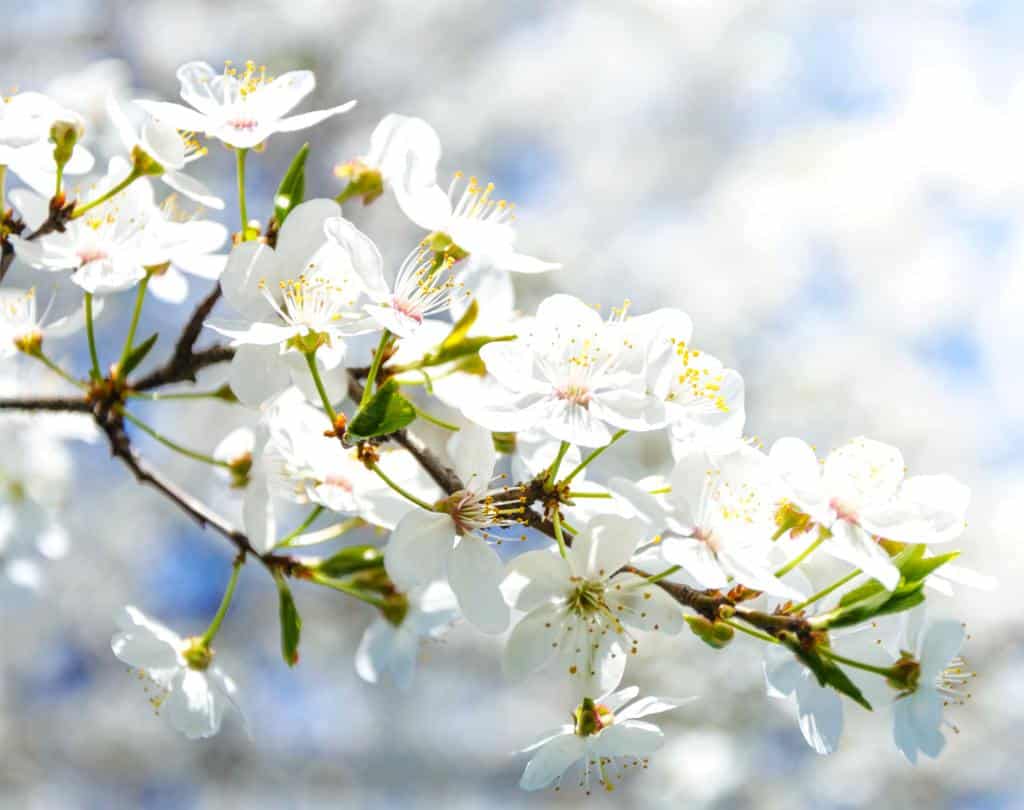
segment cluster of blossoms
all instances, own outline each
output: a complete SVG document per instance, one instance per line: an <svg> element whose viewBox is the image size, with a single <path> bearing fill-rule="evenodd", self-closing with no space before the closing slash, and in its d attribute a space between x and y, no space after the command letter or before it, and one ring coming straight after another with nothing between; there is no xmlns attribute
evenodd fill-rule
<svg viewBox="0 0 1024 810"><path fill-rule="evenodd" d="M645 718L679 707L690 698L644 697L622 683L638 648L660 635L724 650L740 632L763 647L767 694L794 704L804 738L820 754L837 749L845 702L892 709L894 743L911 762L942 750L946 708L967 697L960 623L924 617L926 587L950 594L955 583L985 587L988 580L950 563L958 553L944 549L964 531L969 492L949 475L907 475L898 449L864 437L847 441L823 459L800 438L781 438L767 449L745 437L744 379L695 345L688 314L672 307L635 315L627 302L607 316L572 295L552 294L529 316L515 309L512 275L555 271L560 265L517 252L513 207L489 184L457 173L446 190L438 183L441 143L433 127L417 118L388 114L371 133L367 153L337 166L343 186L334 198L306 199L305 146L284 174L266 221L248 218L245 160L274 134L305 129L351 109L355 101L310 113L290 114L315 85L313 73L298 70L274 78L252 63L219 71L191 62L178 70L183 102L107 100L110 118L125 148L93 184L72 193L63 175L92 168L80 117L35 94L18 94L0 104L0 172L9 168L27 184L0 201L4 274L15 257L40 272L63 273L82 291L83 307L53 320L32 289L0 288L0 357L26 356L77 388L67 403L70 436L109 439L114 453L188 512L219 529L238 551L221 607L203 634L185 638L127 606L112 644L115 655L156 684L156 704L175 728L191 738L215 735L226 713L242 704L233 681L214 664L214 647L245 561L257 560L277 582L283 656L297 664L302 622L289 582L326 587L378 609L354 657L361 678L411 687L420 645L462 619L484 634L505 635L504 672L514 681L539 672L567 696L570 722L534 743L521 783L528 790L559 783L574 767L587 790L593 780L608 790L662 745L662 730ZM229 360L228 384L209 394L247 409L251 423L216 441L210 453L184 448L131 414L132 402L160 385L192 381L200 367ZM217 468L237 497L242 529L233 528L141 466L125 421L178 451ZM19 485L16 473L0 469L0 559L13 579L38 579L5 545L8 536L33 537L43 554L58 554L63 532L48 506ZM135 341L146 293L180 304L189 292L183 272L215 283L187 324L167 366L143 379L134 374L157 340ZM386 195L424 234L393 272L346 211ZM199 216L224 204L191 170L206 153L199 138L218 140L237 155L239 231ZM103 371L93 329L105 297L135 289L135 306L121 356ZM603 453L635 432L655 435L673 464L639 480L622 476ZM93 366L86 377L67 372L43 347L85 327ZM378 530L374 543L335 542L366 527ZM38 399L5 400L4 408L44 408ZM160 179L176 193L159 203L152 179ZM200 332L227 342L195 351ZM840 568L840 577L812 585L810 578ZM320 557L293 553L334 542ZM297 527L286 525L296 507L308 511ZM54 458L29 448L14 459ZM357 350L365 338L377 342L369 357Z"/></svg>

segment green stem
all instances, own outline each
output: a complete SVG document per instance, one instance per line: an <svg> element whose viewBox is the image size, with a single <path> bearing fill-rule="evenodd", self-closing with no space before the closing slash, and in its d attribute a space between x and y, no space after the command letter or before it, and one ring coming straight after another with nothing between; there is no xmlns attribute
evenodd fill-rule
<svg viewBox="0 0 1024 810"><path fill-rule="evenodd" d="M133 168L129 175L122 181L101 196L80 207L76 207L71 214L70 219L78 219L89 211L109 200L125 189L143 175L138 169Z"/></svg>
<svg viewBox="0 0 1024 810"><path fill-rule="evenodd" d="M611 493L591 492L581 492L572 491L567 495L571 499L583 498L608 499L613 497Z"/></svg>
<svg viewBox="0 0 1024 810"><path fill-rule="evenodd" d="M126 391L125 395L132 398L144 399L150 401L179 400L220 399L224 399L223 389L218 389L213 391L191 392L174 392L170 393L152 392Z"/></svg>
<svg viewBox="0 0 1024 810"><path fill-rule="evenodd" d="M787 563L775 571L775 577L781 577L790 572L808 557L823 543L826 538L825 534L819 534L819 537L806 547L802 552Z"/></svg>
<svg viewBox="0 0 1024 810"><path fill-rule="evenodd" d="M775 644L780 644L778 640L767 634L747 627L741 623L728 619L718 619L718 620L734 629L765 642Z"/></svg>
<svg viewBox="0 0 1024 810"><path fill-rule="evenodd" d="M231 468L230 462L216 459L212 457L187 448L162 435L150 426L133 415L122 407L118 406L116 409L119 414L165 446L191 459L227 469Z"/></svg>
<svg viewBox="0 0 1024 810"><path fill-rule="evenodd" d="M129 327L118 364L118 376L121 376L129 355L133 347L134 340L143 305L146 292L151 275L148 271L139 284L133 311Z"/></svg>
<svg viewBox="0 0 1024 810"><path fill-rule="evenodd" d="M81 381L75 378L69 373L63 369L47 356L40 349L29 355L37 359L62 378L79 388L84 389L88 387Z"/></svg>
<svg viewBox="0 0 1024 810"><path fill-rule="evenodd" d="M887 678L892 674L891 668L885 668L872 665L846 657L834 652L832 649L826 646L817 646L816 649L820 654L840 663L865 671L880 675Z"/></svg>
<svg viewBox="0 0 1024 810"><path fill-rule="evenodd" d="M562 441L557 452L556 456L549 469L544 486L545 491L551 491L554 486L557 473L563 459L570 446L569 442Z"/></svg>
<svg viewBox="0 0 1024 810"><path fill-rule="evenodd" d="M301 524L276 543L274 547L275 549L289 546L296 538L304 533L324 510L323 506L317 505L311 511Z"/></svg>
<svg viewBox="0 0 1024 810"><path fill-rule="evenodd" d="M333 427L337 421L337 415L331 403L325 387L316 364L315 351L305 353L306 361L325 410L331 421Z"/></svg>
<svg viewBox="0 0 1024 810"><path fill-rule="evenodd" d="M681 565L674 565L655 575L650 576L645 580L648 584L652 584L664 579L681 570Z"/></svg>
<svg viewBox="0 0 1024 810"><path fill-rule="evenodd" d="M863 572L859 568L855 570L818 592L814 594L806 600L790 608L786 613L795 613L818 601L849 582L858 576Z"/></svg>
<svg viewBox="0 0 1024 810"><path fill-rule="evenodd" d="M584 469L604 452L620 439L627 434L628 430L622 429L615 433L608 444L594 450L581 461L579 465L571 471L569 475L559 483L564 485L570 482Z"/></svg>
<svg viewBox="0 0 1024 810"><path fill-rule="evenodd" d="M315 583L335 590L351 596L376 607L381 608L387 606L387 601L382 598L355 587L343 581L327 577L319 573L314 571L311 577L311 581Z"/></svg>
<svg viewBox="0 0 1024 810"><path fill-rule="evenodd" d="M233 564L230 578L220 605L208 628L201 638L201 643L207 647L213 641L230 606L239 577L240 571L245 559L243 555L239 555Z"/></svg>
<svg viewBox="0 0 1024 810"><path fill-rule="evenodd" d="M86 292L84 296L84 309L87 337L91 361L91 375L93 379L98 381L102 378L96 345L94 330L93 315L93 297L91 293Z"/></svg>
<svg viewBox="0 0 1024 810"><path fill-rule="evenodd" d="M555 535L555 538L558 544L560 554L563 559L567 558L567 549L563 535L561 518L558 510L554 510L553 523Z"/></svg>
<svg viewBox="0 0 1024 810"><path fill-rule="evenodd" d="M246 156L249 149L243 148L236 148L236 159L237 179L238 201L241 226L240 237L240 241L247 241L248 221L246 198L246 188L245 172Z"/></svg>
<svg viewBox="0 0 1024 810"><path fill-rule="evenodd" d="M56 167L56 176L55 197L59 197L62 191L64 164L57 162Z"/></svg>
<svg viewBox="0 0 1024 810"><path fill-rule="evenodd" d="M388 486L411 502L415 504L421 508L431 512L441 511L408 492L394 481L382 471L378 465L375 463L370 467Z"/></svg>
<svg viewBox="0 0 1024 810"><path fill-rule="evenodd" d="M418 417L437 426L449 431L456 432L461 431L458 426L440 419L424 411L410 401Z"/></svg>
<svg viewBox="0 0 1024 810"><path fill-rule="evenodd" d="M359 406L360 411L370 399L377 375L379 371L386 348L391 336L389 331L385 329L383 332L377 349L373 356L371 364L360 401Z"/></svg>

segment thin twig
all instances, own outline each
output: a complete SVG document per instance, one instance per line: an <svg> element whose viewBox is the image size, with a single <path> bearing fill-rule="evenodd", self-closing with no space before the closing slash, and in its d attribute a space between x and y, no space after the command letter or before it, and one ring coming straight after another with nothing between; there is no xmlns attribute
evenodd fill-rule
<svg viewBox="0 0 1024 810"><path fill-rule="evenodd" d="M47 411L58 411L89 412L93 409L83 398L71 397L58 397L40 398L28 397L26 398L0 398L0 410Z"/></svg>

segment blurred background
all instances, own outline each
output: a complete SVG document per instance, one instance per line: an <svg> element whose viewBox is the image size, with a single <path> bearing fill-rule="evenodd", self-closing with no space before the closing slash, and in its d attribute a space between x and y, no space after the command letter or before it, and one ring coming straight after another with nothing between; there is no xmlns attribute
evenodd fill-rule
<svg viewBox="0 0 1024 810"><path fill-rule="evenodd" d="M666 748L617 792L585 801L653 807L738 808L859 807L1024 808L1019 766L1024 750L1024 623L1013 593L1024 573L1018 527L1024 503L1024 272L1024 52L1024 6L1015 0L718 0L545 2L247 2L71 0L34 6L2 0L2 85L49 92L90 118L90 145L98 155L116 147L103 121L103 96L175 98L181 62L255 59L275 73L311 67L319 86L302 111L359 99L356 110L303 133L276 136L250 162L249 212L263 219L283 168L306 137L312 144L307 195L333 196L342 188L330 168L366 151L371 128L389 111L425 117L444 142L443 174L460 169L494 180L500 195L518 203L521 250L566 265L560 273L518 280L519 307L530 311L549 292L566 291L607 307L632 298L635 313L670 304L690 311L698 344L745 374L749 432L765 441L800 434L824 451L861 433L900 446L912 473L952 472L975 493L961 562L1001 580L999 590L930 597L931 612L968 622L967 661L979 673L970 702L949 715L958 728L941 759L910 767L892 746L888 715L849 708L841 751L822 759L805 746L787 704L764 698L758 643L744 638L717 654L687 636L650 646L626 677L649 693L703 697L665 718ZM576 790L527 795L516 786L525 759L512 753L566 718L566 697L539 677L517 688L502 683L498 642L460 627L424 650L418 681L410 694L358 680L351 658L372 611L329 592L296 588L305 623L301 665L290 671L279 658L274 586L261 572L248 569L218 643L218 660L239 682L248 727L232 715L214 740L188 743L152 713L141 687L108 650L116 608L130 601L187 635L204 629L225 586L231 549L142 488L75 419L39 422L7 415L0 422L8 542L44 537L45 564L0 575L0 808L567 807L585 800ZM221 402L164 402L138 411L183 442L207 451L246 414ZM346 214L377 240L392 267L418 236L387 196L370 208L348 202ZM220 480L142 438L137 445L174 478L236 520L239 506ZM228 198L223 221L235 226L232 156L216 143L195 171ZM163 355L189 309L147 300L144 324L164 335L153 356ZM651 442L638 440L616 447L619 469L652 471L668 463ZM132 294L111 297L99 328L108 356L120 345ZM52 384L30 367L8 362L0 371L1 393L38 391ZM25 503L58 500L60 522L48 525ZM53 284L16 267L6 285ZM84 371L80 341L69 341L63 359ZM42 494L25 493L22 481L44 482ZM196 280L189 299L204 296L209 283ZM224 378L222 368L202 378L212 387Z"/></svg>

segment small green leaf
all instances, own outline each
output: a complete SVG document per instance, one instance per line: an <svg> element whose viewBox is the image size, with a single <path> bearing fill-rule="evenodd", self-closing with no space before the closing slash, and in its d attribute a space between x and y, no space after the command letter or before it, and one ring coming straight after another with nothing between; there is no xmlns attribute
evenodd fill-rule
<svg viewBox="0 0 1024 810"><path fill-rule="evenodd" d="M474 298L470 305L462 316L454 325L452 329L439 346L442 349L451 349L463 342L478 316L479 308L476 298Z"/></svg>
<svg viewBox="0 0 1024 810"><path fill-rule="evenodd" d="M325 576L337 579L355 573L383 566L383 554L379 548L369 545L359 545L345 548L316 565L316 570Z"/></svg>
<svg viewBox="0 0 1024 810"><path fill-rule="evenodd" d="M353 418L348 427L347 433L349 437L357 441L397 432L416 419L416 411L413 405L401 394L396 380L390 379L376 391L364 407L359 410Z"/></svg>
<svg viewBox="0 0 1024 810"><path fill-rule="evenodd" d="M121 378L127 377L143 361L155 344L158 338L158 333L155 333L143 342L132 348L125 360L124 367L118 370Z"/></svg>
<svg viewBox="0 0 1024 810"><path fill-rule="evenodd" d="M926 558L923 557L923 545L922 554L904 564L900 568L904 578L909 582L921 582L941 566L957 558L961 552L955 551L944 554Z"/></svg>
<svg viewBox="0 0 1024 810"><path fill-rule="evenodd" d="M870 711L872 707L861 691L838 665L833 661L821 655L814 649L804 649L797 640L783 640L800 661L812 671L821 686L830 686L850 698L863 707Z"/></svg>
<svg viewBox="0 0 1024 810"><path fill-rule="evenodd" d="M464 338L457 344L450 346L441 345L436 351L425 358L424 365L439 365L471 356L476 356L483 347L490 343L517 340L517 335L503 335L501 336L481 336Z"/></svg>
<svg viewBox="0 0 1024 810"><path fill-rule="evenodd" d="M282 655L286 663L291 667L295 666L299 660L299 646L301 635L302 621L289 588L281 575L274 573L279 593L279 614L281 633L281 645Z"/></svg>
<svg viewBox="0 0 1024 810"><path fill-rule="evenodd" d="M279 228L293 209L303 201L305 189L305 166L309 151L309 144L305 143L294 157L279 185L274 197L274 218Z"/></svg>

